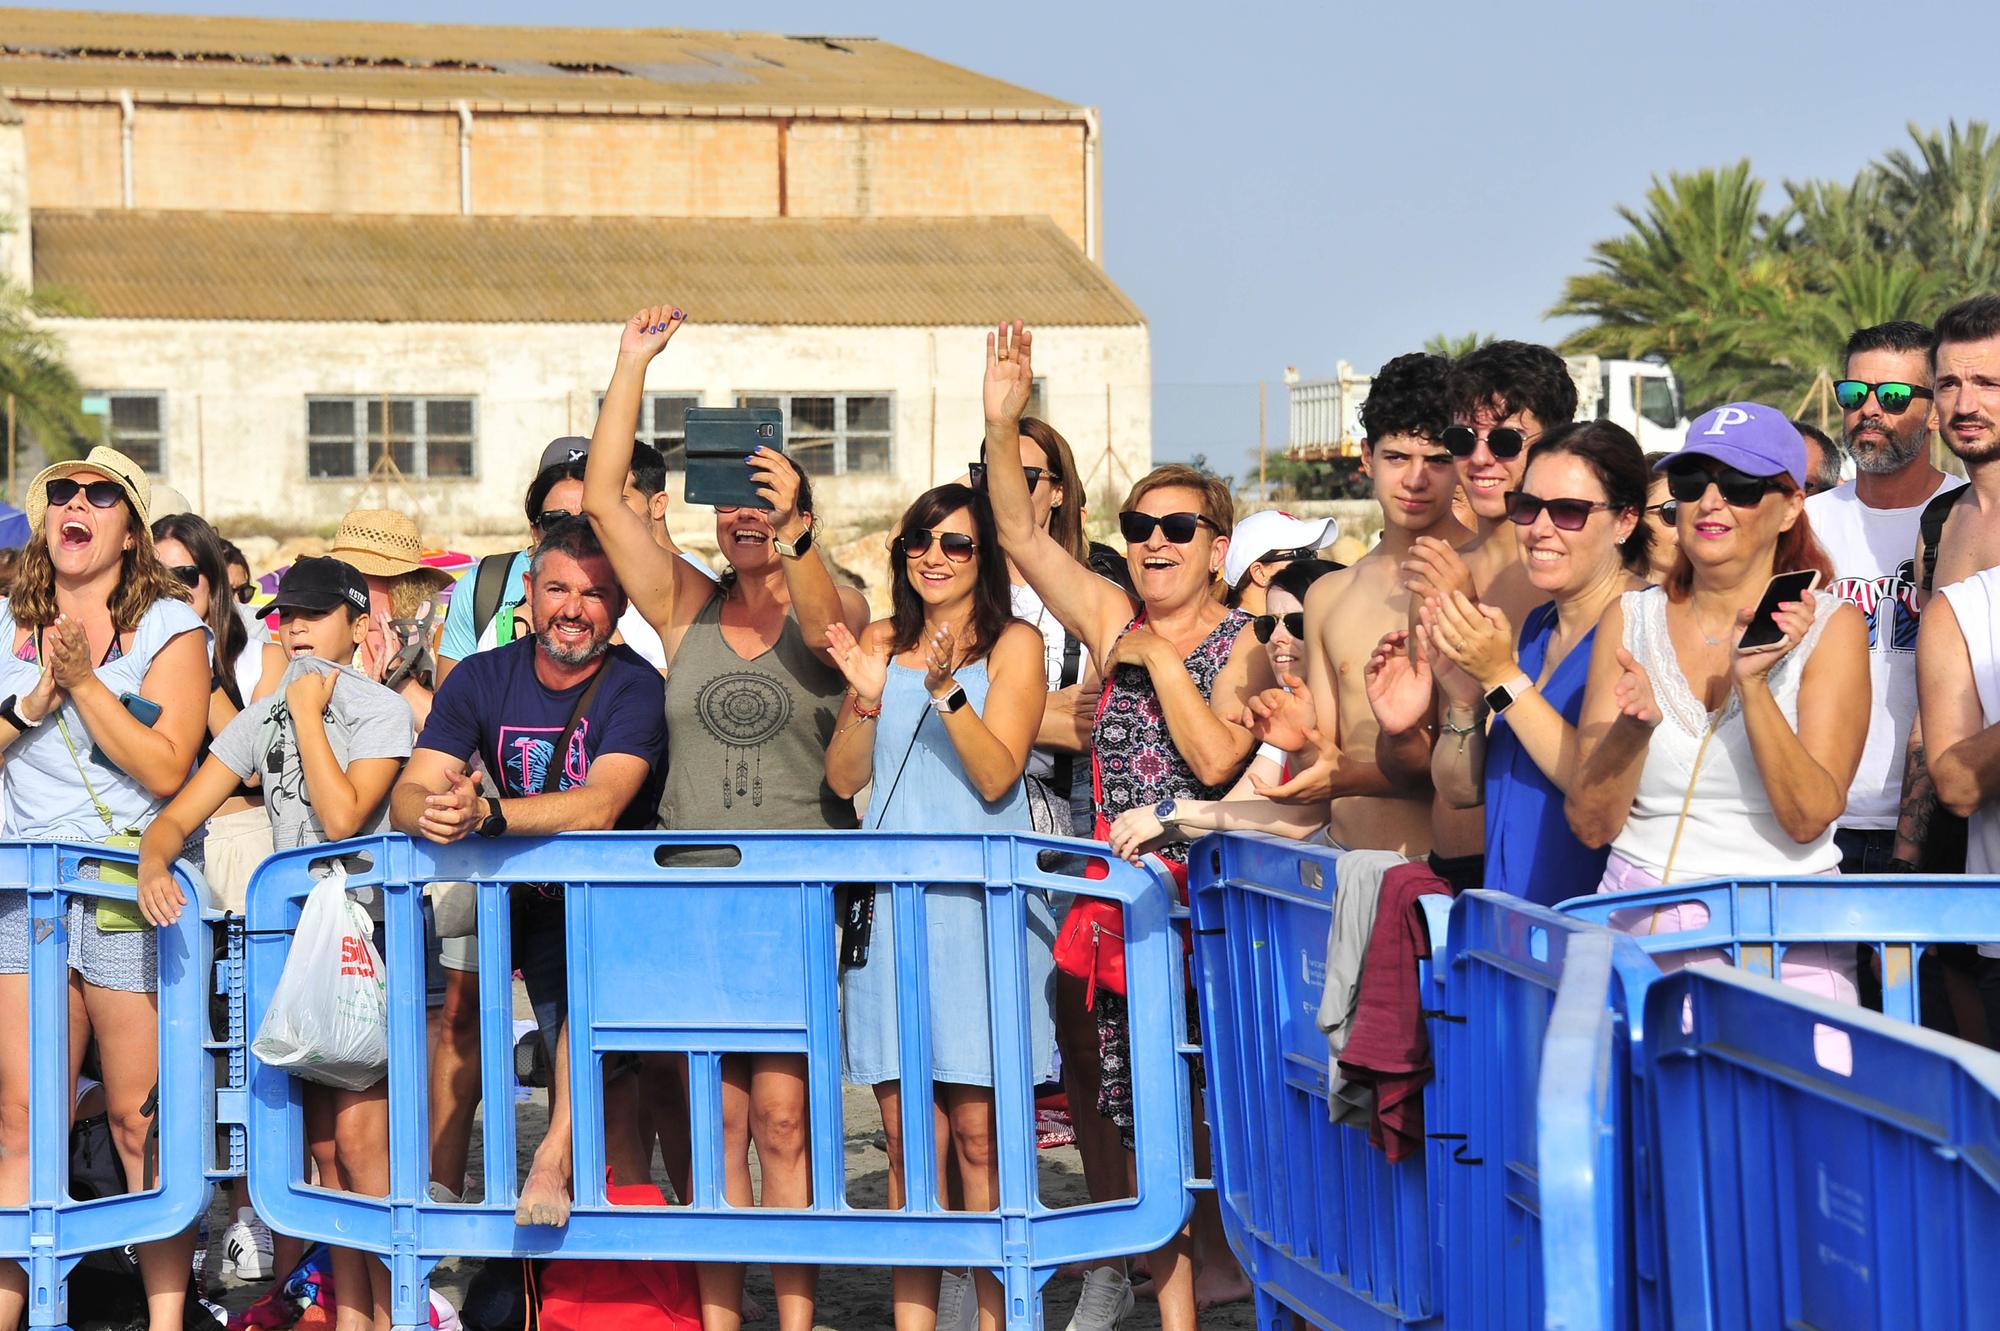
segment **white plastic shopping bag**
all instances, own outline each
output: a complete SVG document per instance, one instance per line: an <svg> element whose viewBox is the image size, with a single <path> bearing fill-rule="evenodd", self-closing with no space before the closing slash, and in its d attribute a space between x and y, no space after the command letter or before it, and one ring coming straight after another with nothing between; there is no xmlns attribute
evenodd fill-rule
<svg viewBox="0 0 2000 1331"><path fill-rule="evenodd" d="M313 888L304 905L288 959L252 1048L262 1062L314 1082L356 1091L367 1089L385 1076L388 1061L386 988L382 961L372 941L373 926L365 910L347 896L345 871L337 869Z"/></svg>

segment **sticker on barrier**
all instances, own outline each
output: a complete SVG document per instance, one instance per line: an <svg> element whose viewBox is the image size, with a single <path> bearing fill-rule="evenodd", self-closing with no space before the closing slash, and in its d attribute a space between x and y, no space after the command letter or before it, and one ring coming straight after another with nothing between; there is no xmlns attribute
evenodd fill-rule
<svg viewBox="0 0 2000 1331"><path fill-rule="evenodd" d="M425 1278L445 1255L967 1267L990 1270L1002 1281L1009 1327L1038 1325L1040 1288L1061 1264L1158 1248L1181 1227L1189 1207L1188 1070L1181 1055L1182 953L1164 877L1108 858L1092 844L1027 835L913 835L849 833L596 833L433 846L390 835L280 853L265 861L249 887L245 981L252 1029L271 1000L316 863L334 853L367 861L348 884L381 889L389 1008L389 1192L379 1198L306 1185L299 1082L270 1067L254 1067L249 1107L251 1199L273 1229L381 1253L390 1268L393 1319L398 1328L426 1323ZM906 1205L896 1210L853 1207L845 1195L835 890L858 876L887 886L893 911L904 1141L931 1140L927 891L974 889L982 893L1000 1205L985 1213L943 1209L930 1152L908 1152ZM1060 1210L1035 1195L1034 1077L1029 1046L1026 894L1085 888L1124 905L1137 1163L1136 1198ZM513 1102L513 1056L509 892L558 883L565 942L576 1205L562 1228L515 1225ZM469 880L477 889L486 1198L474 1205L429 1200L421 894L426 883ZM724 1056L765 1051L806 1058L812 1204L796 1210L730 1207L723 1199L721 1064ZM603 1139L604 1066L631 1054L675 1054L686 1058L693 1165L687 1205L645 1208L607 1206ZM1084 862L1107 866L1108 877L1084 883Z"/></svg>
<svg viewBox="0 0 2000 1331"><path fill-rule="evenodd" d="M1863 1331L1991 1326L2000 1307L2000 1271L1986 1250L2000 1225L2000 1055L1847 1005L1833 1003L1754 976L1693 968L1654 982L1645 1000L1645 1045L1659 1152L1667 1271L1674 1326L1729 1331L1791 1326Z"/></svg>
<svg viewBox="0 0 2000 1331"><path fill-rule="evenodd" d="M1369 1142L1366 1127L1331 1122L1329 1044L1318 1024L1340 851L1252 834L1230 834L1197 841L1190 858L1196 973L1200 991L1213 1174L1227 1234L1257 1293L1259 1327L1283 1325L1282 1305L1319 1325L1355 1331L1437 1325L1440 1251L1434 1237L1435 1169L1422 1152L1393 1165ZM1442 942L1444 898L1421 898L1433 946ZM1425 963L1418 977L1426 1008L1441 1008L1433 967Z"/></svg>
<svg viewBox="0 0 2000 1331"><path fill-rule="evenodd" d="M207 1202L214 1101L212 1066L206 1039L212 936L198 909L184 910L175 925L153 931L158 951L158 1058L156 1179L153 1187L116 1196L74 1201L67 1173L74 1086L68 1037L70 992L66 915L72 898L132 901L137 893L131 884L137 853L82 843L0 841L0 897L25 894L28 1010L5 1017L28 1030L28 1161L24 1201L0 1208L0 1257L24 1266L28 1280L25 1325L62 1328L67 1322L67 1278L83 1254L179 1235L194 1223ZM176 877L189 903L204 899L194 876L177 864Z"/></svg>

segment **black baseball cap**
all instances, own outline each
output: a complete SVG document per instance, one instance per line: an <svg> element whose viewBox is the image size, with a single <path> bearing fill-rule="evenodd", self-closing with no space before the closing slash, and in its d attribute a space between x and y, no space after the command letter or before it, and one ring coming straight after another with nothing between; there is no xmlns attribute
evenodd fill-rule
<svg viewBox="0 0 2000 1331"><path fill-rule="evenodd" d="M281 614L294 610L316 615L325 613L344 603L363 614L369 609L369 590L364 576L351 565L331 557L304 557L295 561L282 575L277 591L268 608L268 612Z"/></svg>

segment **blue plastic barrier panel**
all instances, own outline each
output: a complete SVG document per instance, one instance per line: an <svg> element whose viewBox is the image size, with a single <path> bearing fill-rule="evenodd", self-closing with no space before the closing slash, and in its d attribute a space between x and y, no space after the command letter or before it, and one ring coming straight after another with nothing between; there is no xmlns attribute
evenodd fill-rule
<svg viewBox="0 0 2000 1331"><path fill-rule="evenodd" d="M1190 1168L1181 950L1165 878L1112 859L1096 844L1031 835L597 833L431 845L387 835L274 855L249 886L248 1011L253 1030L271 999L316 861L362 854L369 864L348 883L383 889L389 998L390 1190L380 1199L304 1185L298 1082L259 1064L250 1103L251 1199L274 1229L382 1253L389 1264L397 1327L423 1324L426 1276L445 1255L972 1267L993 1271L1004 1286L1010 1328L1036 1324L1041 1284L1065 1263L1158 1248L1180 1228L1188 1211ZM845 1189L835 890L858 877L888 886L894 941L904 1141L931 1140L927 889L975 889L982 893L1001 1204L991 1213L943 1210L930 1151L907 1152L905 1206L895 1210L851 1207ZM1124 905L1138 1183L1136 1199L1063 1209L1045 1207L1037 1195L1028 1003L1048 1000L1029 991L1027 894L1079 891ZM559 883L566 942L575 1209L562 1229L516 1226L509 887ZM429 1201L421 895L425 883L470 880L478 891L486 1198L474 1206ZM813 1203L804 1209L732 1208L722 1198L721 1060L727 1055L766 1052L802 1055L807 1061ZM688 1205L641 1209L605 1203L602 1076L607 1060L665 1051L686 1056L694 1168ZM1085 863L1105 866L1104 880L1080 878Z"/></svg>
<svg viewBox="0 0 2000 1331"><path fill-rule="evenodd" d="M1674 1326L1731 1331L1785 1327L1862 1331L1986 1327L2000 1323L2000 1267L1989 1250L2000 1225L2000 1054L1753 976L1717 970L1688 970L1653 983L1645 1002L1645 1046L1661 1169L1667 1262Z"/></svg>
<svg viewBox="0 0 2000 1331"><path fill-rule="evenodd" d="M1204 1093L1211 1134L1212 1171L1228 1238L1257 1291L1259 1327L1283 1327L1283 1307L1322 1327L1361 1331L1438 1325L1439 1252L1434 1235L1436 1200L1424 1152L1394 1165L1368 1143L1366 1129L1329 1120L1329 1042L1318 1026L1339 851L1250 833L1202 838L1190 852L1191 905L1206 1069ZM1442 941L1443 898L1423 900L1434 947ZM1431 963L1419 971L1426 1007L1442 1007ZM1435 1114L1434 1087L1425 1100L1427 1119Z"/></svg>
<svg viewBox="0 0 2000 1331"><path fill-rule="evenodd" d="M176 866L175 875L189 904L174 926L153 930L158 950L158 1144L155 1188L89 1201L72 1201L67 1177L74 1094L68 1035L70 992L66 915L72 898L134 901L136 887L98 877L115 866L133 878L137 853L85 843L0 841L0 892L26 894L28 1011L9 1015L29 1029L29 1195L24 1205L0 1208L0 1257L20 1263L28 1273L27 1326L56 1328L67 1324L66 1279L81 1255L174 1236L191 1226L206 1207L214 1106L212 1064L205 1052L212 943L199 906L204 894L186 866Z"/></svg>

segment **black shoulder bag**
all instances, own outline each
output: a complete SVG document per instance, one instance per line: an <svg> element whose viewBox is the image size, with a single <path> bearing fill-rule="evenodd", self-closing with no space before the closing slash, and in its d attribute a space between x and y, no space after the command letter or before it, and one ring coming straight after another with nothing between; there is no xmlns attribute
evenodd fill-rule
<svg viewBox="0 0 2000 1331"><path fill-rule="evenodd" d="M872 934L876 885L872 883L845 883L837 887L837 908L840 924L840 964L843 969L863 966L867 962ZM881 812L893 795L913 751L916 740L933 709L925 705L891 782L879 799L870 796L870 821L879 826Z"/></svg>

